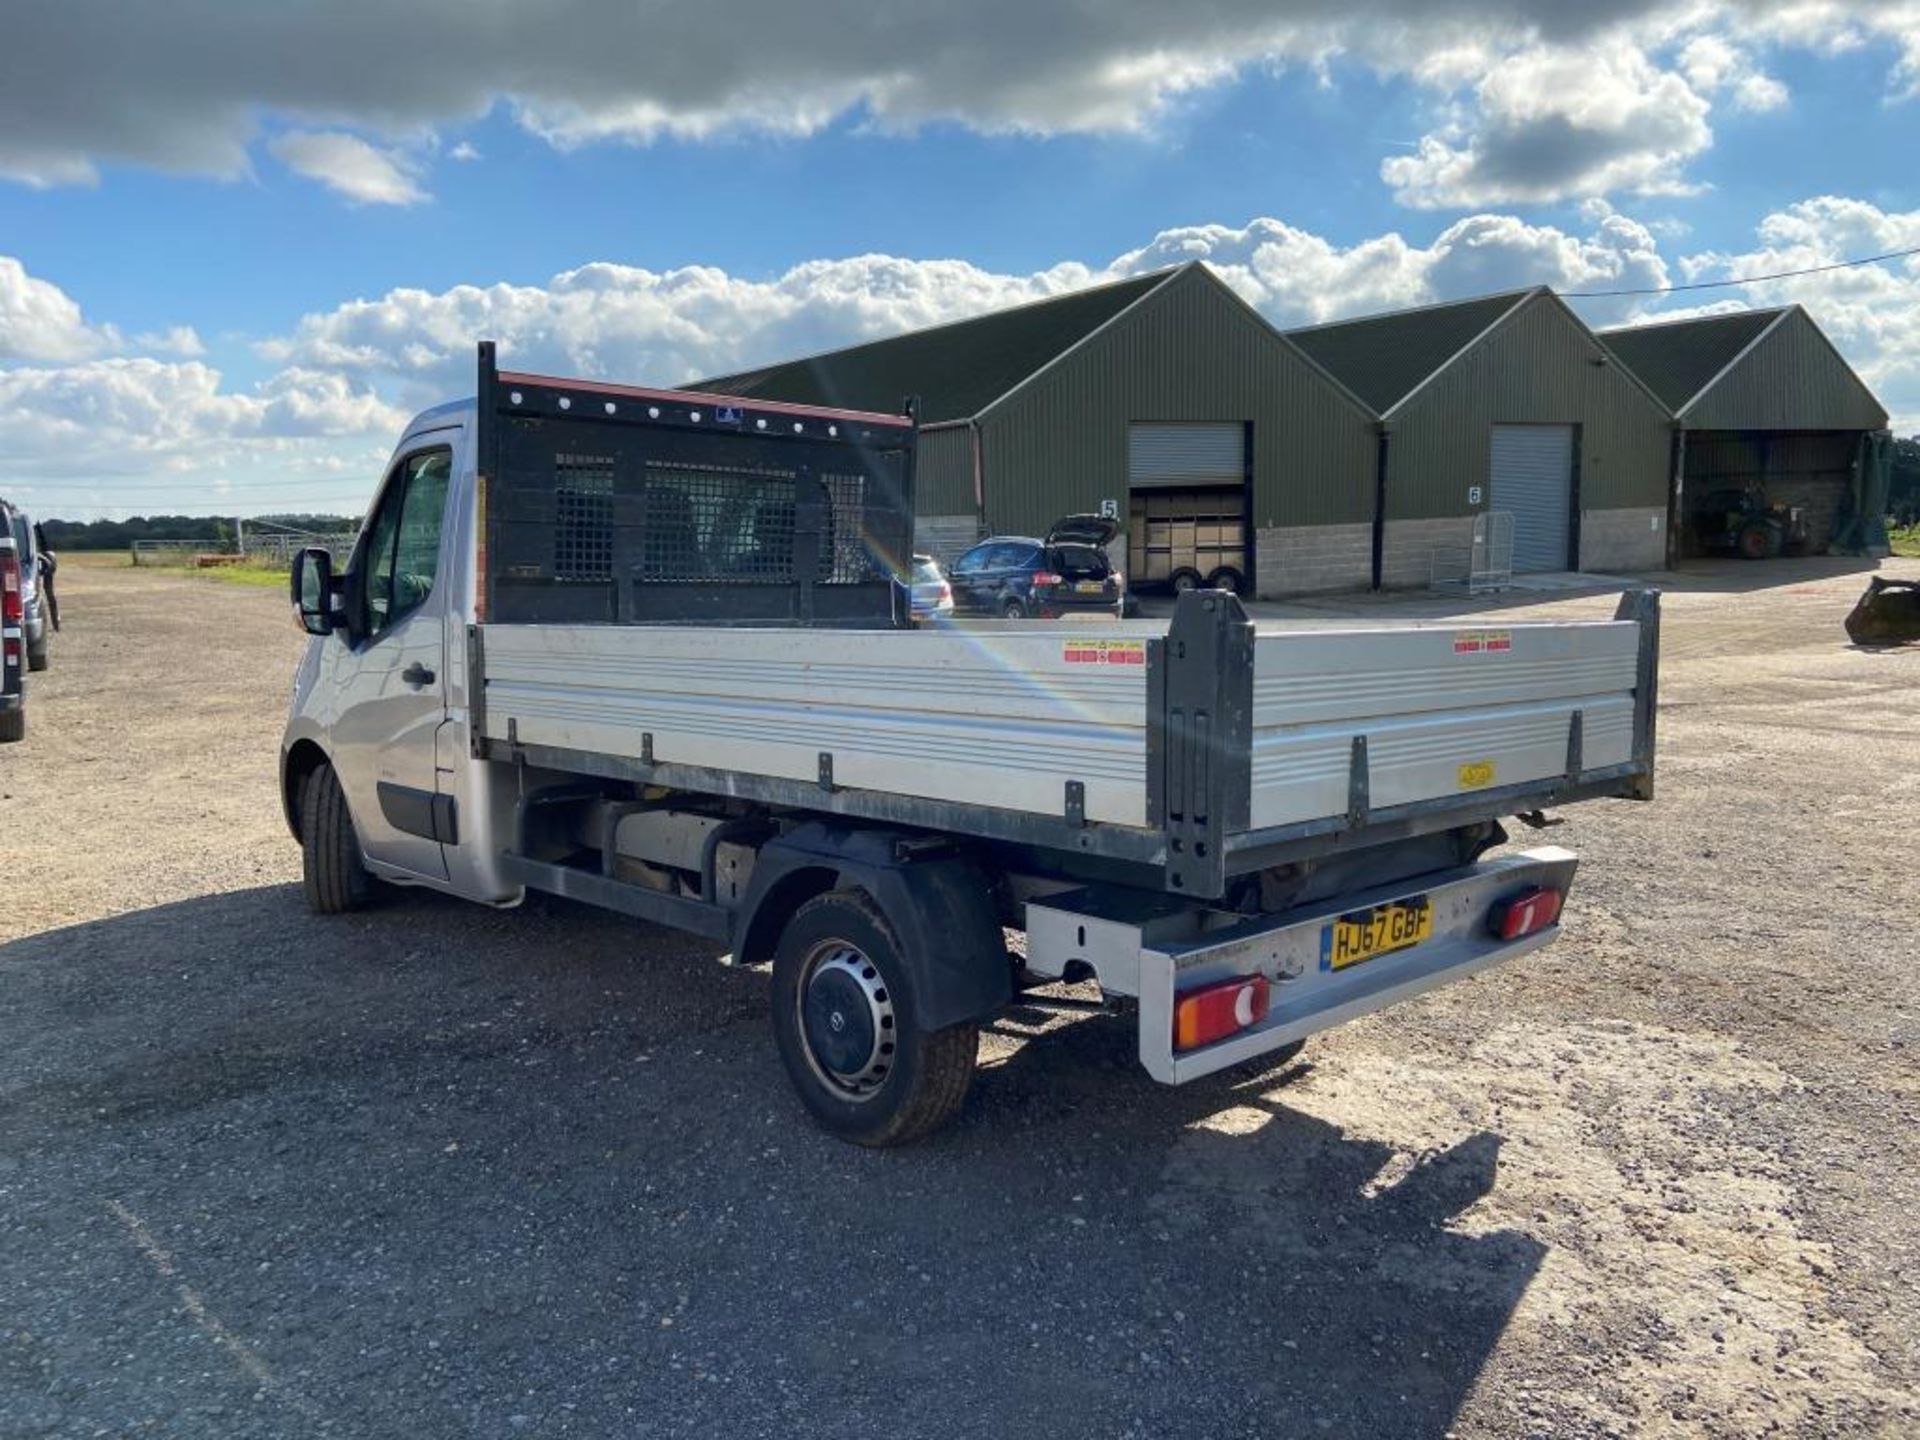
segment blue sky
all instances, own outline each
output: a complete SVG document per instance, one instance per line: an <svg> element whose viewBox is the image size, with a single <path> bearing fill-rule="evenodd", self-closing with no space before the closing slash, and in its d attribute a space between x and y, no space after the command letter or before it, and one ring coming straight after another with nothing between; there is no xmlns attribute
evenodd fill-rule
<svg viewBox="0 0 1920 1440"><path fill-rule="evenodd" d="M0 62L0 487L52 515L359 507L402 412L459 388L480 333L526 364L661 383L949 318L1184 258L1205 258L1282 326L1539 281L1570 289L1634 288L1768 272L1919 244L1920 9L1896 6L1632 3L1198 5L1174 30L1160 6L1009 7L1018 31L996 41L992 6L955 21L907 6L920 49L880 37L824 48L751 0L722 7L777 60L657 37L654 8L572 0L510 7L532 30L480 36L437 82L365 52L363 28L319 19L297 32L213 0L191 20L101 51L87 42L89 3L34 22ZM1920 423L1920 265L1897 262L1825 278L1592 304L1592 319L1612 323L1706 305L1806 302L1910 429ZM540 40L542 19L568 33L603 21L608 43Z"/></svg>

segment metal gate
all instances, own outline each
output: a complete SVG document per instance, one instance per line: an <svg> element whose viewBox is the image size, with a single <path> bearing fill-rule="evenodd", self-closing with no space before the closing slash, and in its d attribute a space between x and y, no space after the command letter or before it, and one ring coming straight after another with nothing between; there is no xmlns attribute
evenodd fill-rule
<svg viewBox="0 0 1920 1440"><path fill-rule="evenodd" d="M1214 423L1134 422L1129 427L1128 485L1130 489L1231 485L1243 485L1246 475L1246 426L1237 422Z"/></svg>
<svg viewBox="0 0 1920 1440"><path fill-rule="evenodd" d="M1567 425L1495 425L1492 430L1489 508L1513 514L1513 569L1518 572L1560 571L1569 568L1569 535L1574 449L1574 427Z"/></svg>

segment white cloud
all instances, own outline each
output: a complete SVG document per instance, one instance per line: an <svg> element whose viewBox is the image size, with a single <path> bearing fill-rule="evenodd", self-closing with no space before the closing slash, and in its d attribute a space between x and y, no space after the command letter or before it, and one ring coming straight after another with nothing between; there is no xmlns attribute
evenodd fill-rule
<svg viewBox="0 0 1920 1440"><path fill-rule="evenodd" d="M1532 283L1582 289L1657 286L1669 278L1652 234L1631 219L1608 213L1582 236L1496 214L1456 221L1425 247L1390 233L1344 247L1275 219L1170 230L1105 264L1069 262L1026 274L998 274L958 260L917 261L878 255L808 262L770 280L746 279L709 266L660 272L602 262L563 272L543 286L461 286L437 292L403 288L304 317L289 335L261 347L271 361L343 373L423 404L470 387L475 338L496 338L510 364L538 370L671 384L960 318L1193 259L1206 260L1255 307L1282 326Z"/></svg>
<svg viewBox="0 0 1920 1440"><path fill-rule="evenodd" d="M197 358L206 354L206 348L194 327L183 325L176 325L160 331L142 332L134 337L133 348L143 352L165 354L186 358Z"/></svg>
<svg viewBox="0 0 1920 1440"><path fill-rule="evenodd" d="M356 136L341 132L291 131L273 138L269 146L271 152L294 172L317 181L354 202L364 204L412 205L430 198L418 185L415 162L399 151L381 149Z"/></svg>
<svg viewBox="0 0 1920 1440"><path fill-rule="evenodd" d="M1908 0L1196 0L1121 0L1048 5L992 0L969 6L902 0L878 19L867 0L823 0L810 5L718 0L687 24L629 0L528 0L474 24L468 3L427 0L383 12L378 46L354 7L261 5L249 0L209 0L188 12L67 0L0 47L0 173L40 184L88 183L102 159L240 177L262 116L303 126L340 127L415 147L502 104L527 129L560 145L758 132L805 136L848 116L889 131L949 120L986 132L1131 133L1150 128L1181 98L1262 67L1298 67L1331 84L1346 64L1409 80L1436 111L1432 132L1389 176L1408 202L1432 207L1676 189L1710 134L1711 107L1770 108L1785 94L1760 65L1764 51L1829 52L1874 40L1897 49L1892 90L1920 84L1920 2ZM407 203L421 188L408 160L339 129L310 129L334 148L308 170L366 203Z"/></svg>
<svg viewBox="0 0 1920 1440"><path fill-rule="evenodd" d="M482 152L469 141L461 141L452 147L447 153L447 159L458 162L468 162L479 161L482 157Z"/></svg>
<svg viewBox="0 0 1920 1440"><path fill-rule="evenodd" d="M62 502L111 494L113 480L177 478L177 494L203 497L221 477L325 473L329 456L392 438L405 417L378 397L337 374L290 370L249 391L225 389L220 373L202 363L116 358L59 366L0 369L0 472L12 487L25 481L42 513L59 515ZM137 507L171 509L164 490L136 495Z"/></svg>
<svg viewBox="0 0 1920 1440"><path fill-rule="evenodd" d="M1379 172L1404 203L1425 209L1550 201L1573 195L1686 193L1685 165L1712 145L1708 103L1679 75L1660 69L1639 48L1622 44L1585 49L1535 48L1501 59L1477 85L1472 115L1422 139L1415 154L1387 159Z"/></svg>
<svg viewBox="0 0 1920 1440"><path fill-rule="evenodd" d="M58 362L78 360L133 350L191 357L204 352L196 331L185 325L136 335L130 343L115 325L89 323L77 302L51 281L32 275L18 259L0 254L0 361Z"/></svg>
<svg viewBox="0 0 1920 1440"><path fill-rule="evenodd" d="M1679 54L1679 68L1689 84L1701 94L1729 93L1737 109L1752 112L1764 112L1787 104L1788 92L1782 83L1758 69L1749 53L1717 35L1700 35L1687 42Z"/></svg>
<svg viewBox="0 0 1920 1440"><path fill-rule="evenodd" d="M1204 226L1162 232L1150 245L1121 258L1114 268L1130 272L1189 259L1205 259L1254 306L1279 326L1313 324L1357 314L1537 284L1564 289L1643 288L1669 283L1654 237L1636 222L1608 211L1595 216L1595 229L1583 237L1549 226L1533 226L1509 215L1479 214L1453 223L1425 247L1414 245L1395 232L1343 247L1274 219L1255 220L1244 227Z"/></svg>
<svg viewBox="0 0 1920 1440"><path fill-rule="evenodd" d="M83 358L120 348L121 338L112 327L91 325L84 319L80 306L55 284L29 274L18 259L0 255L0 360L64 361Z"/></svg>

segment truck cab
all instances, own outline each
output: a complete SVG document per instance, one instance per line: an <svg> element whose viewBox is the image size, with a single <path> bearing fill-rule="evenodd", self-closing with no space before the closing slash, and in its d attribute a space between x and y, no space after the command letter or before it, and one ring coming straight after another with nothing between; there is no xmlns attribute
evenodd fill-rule
<svg viewBox="0 0 1920 1440"><path fill-rule="evenodd" d="M475 479L471 450L473 405L465 401L424 412L402 434L336 587L328 591L331 627L311 641L296 676L293 710L284 743L285 802L290 821L298 817L299 787L317 763L331 764L353 815L367 871L394 883L442 886L495 903L518 899L518 890L480 872L486 849L457 844L457 820L470 783L463 663L466 629L473 619Z"/></svg>

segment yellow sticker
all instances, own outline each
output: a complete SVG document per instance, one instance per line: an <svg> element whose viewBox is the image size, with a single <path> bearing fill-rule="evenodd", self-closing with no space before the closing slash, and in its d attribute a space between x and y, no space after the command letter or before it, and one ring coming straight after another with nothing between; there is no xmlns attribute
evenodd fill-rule
<svg viewBox="0 0 1920 1440"><path fill-rule="evenodd" d="M1494 760L1489 759L1463 764L1459 767L1458 776L1460 789L1472 789L1483 788L1492 784L1496 777L1496 766Z"/></svg>
<svg viewBox="0 0 1920 1440"><path fill-rule="evenodd" d="M1070 639L1063 645L1063 661L1072 664L1144 666L1146 646L1143 640L1089 639Z"/></svg>

